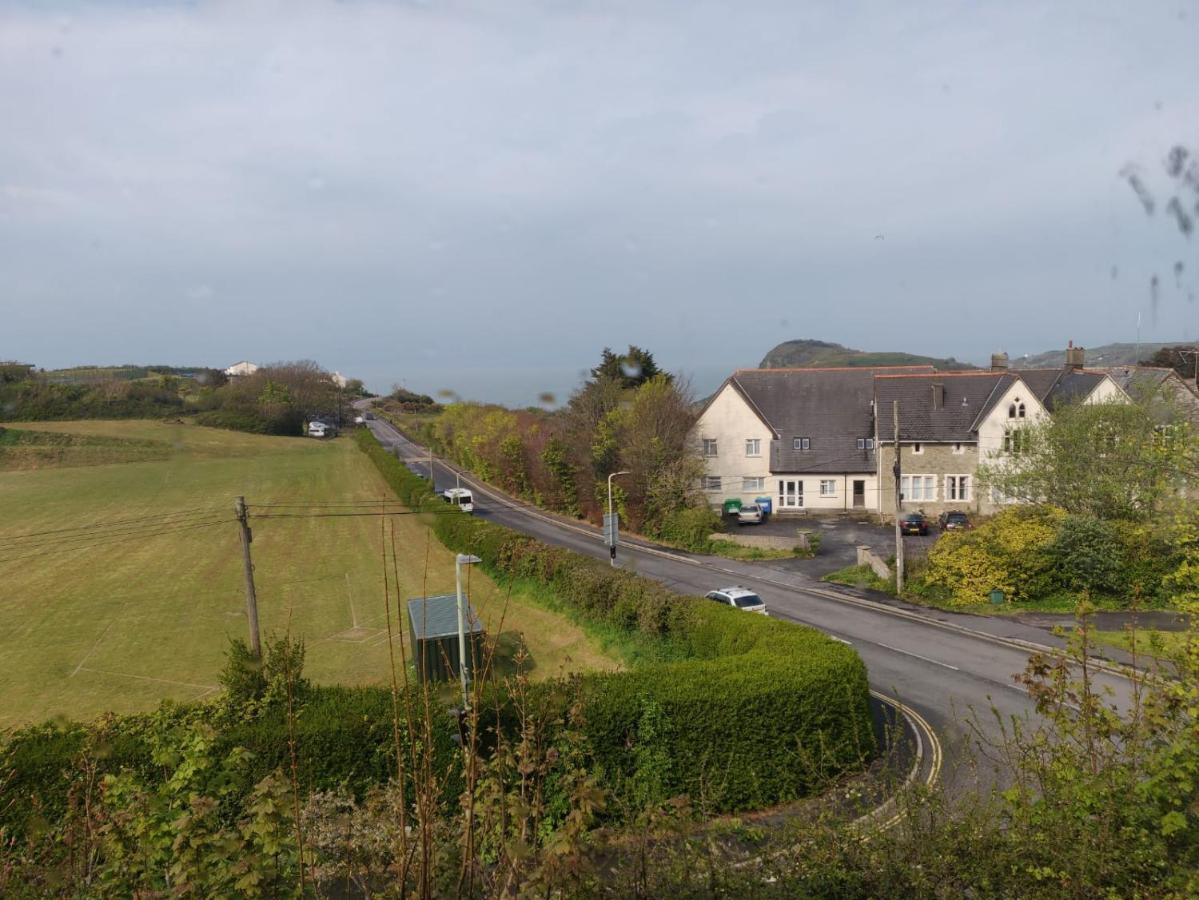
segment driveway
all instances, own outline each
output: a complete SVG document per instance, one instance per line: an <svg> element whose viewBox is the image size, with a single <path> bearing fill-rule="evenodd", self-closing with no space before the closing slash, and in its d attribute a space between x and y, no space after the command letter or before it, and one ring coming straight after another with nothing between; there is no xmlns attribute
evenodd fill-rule
<svg viewBox="0 0 1199 900"><path fill-rule="evenodd" d="M740 526L730 520L729 531L749 536L756 535L793 537L799 529L820 534L820 550L816 557L807 559L772 560L771 567L800 572L817 578L834 571L857 564L857 545L867 545L885 559L894 555L894 527L890 525L879 525L876 520L862 515L824 515L811 514L803 516L773 516L764 524ZM927 536L905 536L905 551L909 558L926 554L940 534L934 527Z"/></svg>

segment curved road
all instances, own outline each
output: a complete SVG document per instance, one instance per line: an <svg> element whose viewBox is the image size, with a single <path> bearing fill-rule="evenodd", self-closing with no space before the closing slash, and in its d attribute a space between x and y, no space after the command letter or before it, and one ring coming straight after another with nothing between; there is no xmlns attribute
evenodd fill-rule
<svg viewBox="0 0 1199 900"><path fill-rule="evenodd" d="M997 738L1001 730L992 709L1005 721L1012 716L1035 716L1034 704L1014 677L1023 671L1030 653L1062 643L1046 631L1005 620L907 608L880 603L850 589L839 590L798 573L773 568L767 563L751 563L683 553L638 541L620 541L618 564L661 582L681 593L697 595L735 583L754 589L765 599L772 615L814 627L853 646L867 664L872 689L900 700L925 718L940 738L946 765L942 778L958 790L974 785L972 741L977 728L986 737ZM607 559L608 551L597 528L551 515L500 493L459 470L457 477L474 492L476 514L537 538L594 557ZM376 419L367 423L377 438L421 475L429 475L429 452L408 440L389 423ZM455 486L456 472L439 459L434 464L435 487L440 490ZM1120 700L1129 696L1128 682L1115 674L1099 673L1097 677ZM983 769L976 774L980 785L992 784L996 773Z"/></svg>

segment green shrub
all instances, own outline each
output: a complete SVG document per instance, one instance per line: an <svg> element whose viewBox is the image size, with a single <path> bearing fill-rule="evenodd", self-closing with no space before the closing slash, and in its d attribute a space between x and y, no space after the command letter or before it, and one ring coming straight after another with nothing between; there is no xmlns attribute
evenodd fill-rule
<svg viewBox="0 0 1199 900"><path fill-rule="evenodd" d="M1123 571L1123 556L1119 525L1083 515L1068 515L1060 521L1054 541L1045 550L1054 567L1053 576L1055 582L1068 591L1090 594L1113 594L1124 586Z"/></svg>
<svg viewBox="0 0 1199 900"><path fill-rule="evenodd" d="M1006 509L973 530L945 533L929 552L923 579L927 585L944 590L950 605L962 607L985 603L990 590L999 589L1013 602L1020 602L1048 595L1052 590L1053 561L1047 550L1055 540L1064 512L1050 507L1019 506Z"/></svg>
<svg viewBox="0 0 1199 900"><path fill-rule="evenodd" d="M302 436L304 428L304 414L297 409L286 407L270 415L257 410L247 409L218 409L201 412L196 415L194 421L200 425L259 434L286 436Z"/></svg>
<svg viewBox="0 0 1199 900"><path fill-rule="evenodd" d="M686 508L672 511L664 515L656 531L655 536L685 548L702 552L707 547L711 535L722 530L721 517L707 506Z"/></svg>

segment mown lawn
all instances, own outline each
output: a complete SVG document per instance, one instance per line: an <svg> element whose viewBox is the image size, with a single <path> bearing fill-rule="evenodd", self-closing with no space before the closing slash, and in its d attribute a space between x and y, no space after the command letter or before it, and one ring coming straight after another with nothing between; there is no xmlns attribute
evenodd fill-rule
<svg viewBox="0 0 1199 900"><path fill-rule="evenodd" d="M84 719L106 711L129 712L151 708L164 698L191 699L215 691L229 637L246 635L240 543L233 515L233 498L244 494L249 504L314 504L381 499L390 495L374 468L347 437L328 442L249 435L185 424L102 422L37 423L37 430L166 442L167 459L0 472L0 713L0 728L58 715ZM320 518L252 518L255 572L264 637L290 631L308 642L307 675L318 681L356 684L390 681L381 559L381 521L394 524L402 598L454 591L453 557L415 516L343 516ZM536 678L567 671L616 668L618 664L578 627L520 594L509 597L480 572L469 570L471 597L491 633L503 622L501 644L509 654L523 637ZM314 510L263 506L253 512L305 515Z"/></svg>

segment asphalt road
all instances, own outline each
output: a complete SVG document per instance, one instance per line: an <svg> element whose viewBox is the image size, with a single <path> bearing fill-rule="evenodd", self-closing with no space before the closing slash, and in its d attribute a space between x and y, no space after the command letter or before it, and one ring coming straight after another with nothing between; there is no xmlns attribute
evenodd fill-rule
<svg viewBox="0 0 1199 900"><path fill-rule="evenodd" d="M618 565L659 581L677 592L694 595L737 583L759 592L773 616L813 626L853 646L867 665L872 689L899 699L926 719L939 736L946 763L942 778L956 791L993 783L1003 776L986 765L975 767L975 737L999 738L999 720L1036 715L1031 698L1014 679L1038 645L1051 646L1060 643L1046 631L1015 622L913 609L875 602L850 589L835 590L804 574L757 563L683 554L648 545L621 541ZM460 481L474 492L476 515L586 555L606 559L609 553L597 530L547 514L497 493L462 472ZM376 437L422 475L428 476L428 455L383 420L367 422ZM1122 705L1129 695L1129 683L1120 676L1100 673L1097 678ZM435 486L440 491L455 485L455 472L439 460L434 463Z"/></svg>

